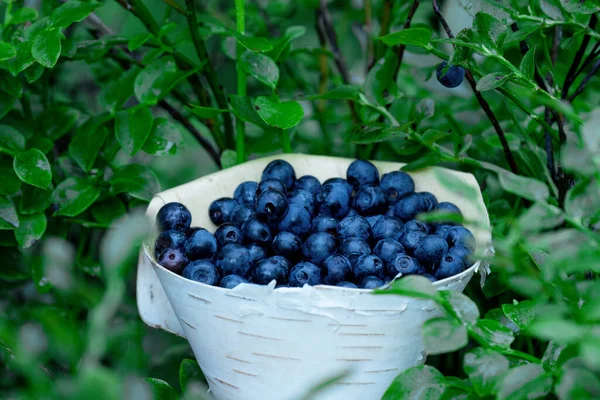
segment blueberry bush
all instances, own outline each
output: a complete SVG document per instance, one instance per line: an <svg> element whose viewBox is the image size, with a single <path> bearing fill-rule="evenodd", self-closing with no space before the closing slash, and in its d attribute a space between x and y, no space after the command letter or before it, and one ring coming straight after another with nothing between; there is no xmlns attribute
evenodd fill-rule
<svg viewBox="0 0 600 400"><path fill-rule="evenodd" d="M206 383L186 341L143 325L135 307L135 254L148 229L142 212L154 193L251 158L278 152L298 152L404 162L407 171L438 165L473 173L481 186L493 227L494 255L482 255L491 266L484 287L474 280L463 294L435 291L426 277L405 277L381 295L401 294L434 300L445 310L444 315L426 323L422 333L428 356L426 364L400 373L386 392L384 399L527 398L591 399L600 397L600 157L600 37L598 0L411 0L231 0L1 0L0 5L0 333L0 394L8 399L206 398ZM445 182L467 199L475 195L458 182ZM307 388L307 399L319 388Z"/></svg>

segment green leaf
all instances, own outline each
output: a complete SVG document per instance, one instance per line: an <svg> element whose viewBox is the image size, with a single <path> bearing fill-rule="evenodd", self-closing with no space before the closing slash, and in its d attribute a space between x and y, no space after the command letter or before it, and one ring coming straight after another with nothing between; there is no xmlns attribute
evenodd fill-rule
<svg viewBox="0 0 600 400"><path fill-rule="evenodd" d="M553 340L558 343L568 344L576 342L584 336L586 331L586 327L558 316L554 318L546 317L539 317L531 322L527 330L528 333L544 340Z"/></svg>
<svg viewBox="0 0 600 400"><path fill-rule="evenodd" d="M38 63L47 68L53 68L58 60L61 52L61 34L59 30L55 29L48 29L38 34L33 41L31 49L31 53L33 57Z"/></svg>
<svg viewBox="0 0 600 400"><path fill-rule="evenodd" d="M422 138L422 140L426 143L428 144L432 144L444 138L448 137L451 133L449 132L442 131L435 129L428 129L423 133Z"/></svg>
<svg viewBox="0 0 600 400"><path fill-rule="evenodd" d="M233 150L229 149L225 149L222 153L220 157L220 161L223 169L225 169L236 165L237 163L237 152Z"/></svg>
<svg viewBox="0 0 600 400"><path fill-rule="evenodd" d="M361 91L361 87L356 85L341 85L329 91L322 94L313 95L305 96L304 99L309 100L317 100L321 99L326 100L354 100L358 101Z"/></svg>
<svg viewBox="0 0 600 400"><path fill-rule="evenodd" d="M496 393L499 381L509 368L509 362L507 358L493 350L481 347L477 347L464 355L463 366L464 371L469 377L478 395L483 396L491 395Z"/></svg>
<svg viewBox="0 0 600 400"><path fill-rule="evenodd" d="M242 34L238 32L232 32L233 36L237 41L239 43L247 49L253 52L265 52L271 50L273 47L271 43L268 39L260 37L256 37L248 36Z"/></svg>
<svg viewBox="0 0 600 400"><path fill-rule="evenodd" d="M154 61L140 71L135 79L134 86L134 90L136 97L142 104L153 105L157 104L159 100L165 97L178 83L189 75L195 73L197 69L192 69L185 72L180 71L172 57L164 57Z"/></svg>
<svg viewBox="0 0 600 400"><path fill-rule="evenodd" d="M0 125L0 148L6 149L13 153L17 153L25 149L25 138L19 131L12 127L7 125Z"/></svg>
<svg viewBox="0 0 600 400"><path fill-rule="evenodd" d="M578 220L588 216L591 216L599 210L600 210L600 185L597 180L582 180L567 191L565 202L565 210L568 215Z"/></svg>
<svg viewBox="0 0 600 400"><path fill-rule="evenodd" d="M525 55L521 61L519 69L528 79L533 79L535 71L535 55L536 47L534 46L529 49L529 50Z"/></svg>
<svg viewBox="0 0 600 400"><path fill-rule="evenodd" d="M454 311L463 323L475 324L480 316L479 310L477 304L467 296L459 292L450 290L440 292L443 296L449 303L452 307Z"/></svg>
<svg viewBox="0 0 600 400"><path fill-rule="evenodd" d="M35 63L30 66L24 71L24 75L28 83L33 83L37 81L42 75L45 69L42 65Z"/></svg>
<svg viewBox="0 0 600 400"><path fill-rule="evenodd" d="M2 41L0 41L0 61L11 59L17 56L17 52L15 48L12 44Z"/></svg>
<svg viewBox="0 0 600 400"><path fill-rule="evenodd" d="M107 225L109 225L114 221L119 218L123 216L127 211L124 203L117 197L109 197L108 199L104 200L93 205L90 209L90 211L95 219L100 223Z"/></svg>
<svg viewBox="0 0 600 400"><path fill-rule="evenodd" d="M468 329L471 336L477 339L479 343L484 342L488 344L490 348L508 348L514 339L512 331L504 326L498 321L486 319L479 319L475 325L470 325Z"/></svg>
<svg viewBox="0 0 600 400"><path fill-rule="evenodd" d="M552 387L553 380L551 375L545 372L543 368L538 364L525 364L512 369L506 374L502 380L497 396L497 400L525 400L541 398L548 394Z"/></svg>
<svg viewBox="0 0 600 400"><path fill-rule="evenodd" d="M5 92L0 92L0 119L4 118L13 107L14 104L17 99L14 97L4 93Z"/></svg>
<svg viewBox="0 0 600 400"><path fill-rule="evenodd" d="M20 199L20 206L19 206L21 214L33 214L42 212L49 207L50 203L50 195L51 193L47 190L42 189L26 184L22 186L22 195Z"/></svg>
<svg viewBox="0 0 600 400"><path fill-rule="evenodd" d="M225 110L214 108L209 107L205 107L194 105L189 104L185 107L192 113L200 118L209 118L207 119L217 118L220 114L225 112L229 112L229 110Z"/></svg>
<svg viewBox="0 0 600 400"><path fill-rule="evenodd" d="M407 123L401 126L388 128L377 126L361 125L356 127L349 135L348 140L360 144L365 144L381 142L386 140L403 138L409 141L408 132L412 122L411 123Z"/></svg>
<svg viewBox="0 0 600 400"><path fill-rule="evenodd" d="M97 156L102 146L110 132L107 128L101 125L107 120L107 114L90 117L83 125L79 127L68 147L69 153L73 159L85 172L89 172L93 166Z"/></svg>
<svg viewBox="0 0 600 400"><path fill-rule="evenodd" d="M183 137L178 126L163 118L156 118L154 122L151 132L142 149L145 153L155 155L153 156L174 155L183 142Z"/></svg>
<svg viewBox="0 0 600 400"><path fill-rule="evenodd" d="M518 326L522 330L526 329L530 325L533 320L535 316L533 309L533 302L529 300L525 300L520 302L516 304L503 304L502 309L506 317Z"/></svg>
<svg viewBox="0 0 600 400"><path fill-rule="evenodd" d="M263 128L268 129L269 127L261 118L256 111L255 107L252 103L252 98L245 96L229 95L228 98L229 103L236 117L244 121L244 122L248 122Z"/></svg>
<svg viewBox="0 0 600 400"><path fill-rule="evenodd" d="M11 75L8 71L0 69L0 88L10 95L18 98L22 98L21 97L23 90L23 85L20 79Z"/></svg>
<svg viewBox="0 0 600 400"><path fill-rule="evenodd" d="M143 32L143 33L138 34L131 38L128 43L128 48L130 51L134 51L141 47L143 45L154 36L147 32Z"/></svg>
<svg viewBox="0 0 600 400"><path fill-rule="evenodd" d="M195 360L187 359L183 359L180 365L179 374L179 378L180 386L183 392L185 392L189 383L194 381L201 382L205 381L204 376L198 364Z"/></svg>
<svg viewBox="0 0 600 400"><path fill-rule="evenodd" d="M45 135L54 140L59 139L71 130L78 120L81 114L81 112L75 108L66 106L60 106L56 107L50 107L46 109L40 119L44 130Z"/></svg>
<svg viewBox="0 0 600 400"><path fill-rule="evenodd" d="M155 400L177 400L178 398L177 393L173 387L172 387L166 382L162 380L148 377L144 379L149 385L152 391L152 398Z"/></svg>
<svg viewBox="0 0 600 400"><path fill-rule="evenodd" d="M499 72L495 72L484 76L480 79L477 83L476 89L481 92L481 91L485 91L492 90L504 84L511 78L512 74L510 73Z"/></svg>
<svg viewBox="0 0 600 400"><path fill-rule="evenodd" d="M523 232L532 232L555 228L556 227L564 222L564 215L562 211L556 207L543 203L535 203L519 218L518 225Z"/></svg>
<svg viewBox="0 0 600 400"><path fill-rule="evenodd" d="M549 17L556 20L564 20L564 13L561 5L559 0L539 0L541 10Z"/></svg>
<svg viewBox="0 0 600 400"><path fill-rule="evenodd" d="M255 102L255 108L258 114L264 122L273 127L283 129L289 129L299 124L304 116L304 112L300 104L295 101L279 102L271 98L263 96L259 96Z"/></svg>
<svg viewBox="0 0 600 400"><path fill-rule="evenodd" d="M462 348L468 344L468 336L466 328L459 322L452 318L440 317L431 319L425 322L422 333L425 349L428 354L441 354L455 351Z"/></svg>
<svg viewBox="0 0 600 400"><path fill-rule="evenodd" d="M463 46L455 46L452 54L448 62L449 65L459 65L462 63L467 62L473 50L469 47ZM465 28L458 32L456 36L456 40L463 43L477 43L476 33L470 28Z"/></svg>
<svg viewBox="0 0 600 400"><path fill-rule="evenodd" d="M139 67L133 67L122 73L116 80L112 80L104 85L99 97L99 101L102 106L113 114L117 112L126 102L129 99L134 95L134 83L140 72Z"/></svg>
<svg viewBox="0 0 600 400"><path fill-rule="evenodd" d="M31 185L39 187L43 189L47 188L50 184L52 179L52 173L50 165L44 154L39 149L31 149L19 154L14 158L13 167L16 174L22 181Z"/></svg>
<svg viewBox="0 0 600 400"><path fill-rule="evenodd" d="M385 106L394 100L399 95L398 87L394 79L394 74L398 61L398 56L393 52L388 52L386 57L377 61L368 74L364 86L364 95L373 103Z"/></svg>
<svg viewBox="0 0 600 400"><path fill-rule="evenodd" d="M279 78L279 69L273 60L266 55L247 51L240 58L241 66L247 73L272 89L276 88Z"/></svg>
<svg viewBox="0 0 600 400"><path fill-rule="evenodd" d="M404 45L412 45L424 48L428 46L431 39L432 33L430 30L423 28L408 28L400 31L388 34L378 39L384 42L387 46Z"/></svg>
<svg viewBox="0 0 600 400"><path fill-rule="evenodd" d="M280 57L285 51L291 43L294 40L302 36L306 33L306 26L289 26L286 30L283 36L277 40L273 46L273 48L267 55L275 61L279 61Z"/></svg>
<svg viewBox="0 0 600 400"><path fill-rule="evenodd" d="M592 371L579 367L563 368L562 372L555 386L555 392L560 400L570 400L574 399L583 400L591 400L600 398L600 381L596 375Z"/></svg>
<svg viewBox="0 0 600 400"><path fill-rule="evenodd" d="M591 14L599 10L600 10L600 4L595 0L561 0L561 3L565 10L570 13L581 14Z"/></svg>
<svg viewBox="0 0 600 400"><path fill-rule="evenodd" d="M36 9L28 7L22 7L15 11L7 22L8 25L15 25L30 21L34 21L34 20L38 19L38 12Z"/></svg>
<svg viewBox="0 0 600 400"><path fill-rule="evenodd" d="M46 217L43 213L20 216L20 225L15 231L15 236L18 243L21 248L30 248L35 242L41 238L46 230L47 222Z"/></svg>
<svg viewBox="0 0 600 400"><path fill-rule="evenodd" d="M66 28L75 22L78 22L86 18L95 9L101 5L99 2L93 1L87 1L69 0L53 11L50 17L50 22L51 26L58 29L62 29Z"/></svg>
<svg viewBox="0 0 600 400"><path fill-rule="evenodd" d="M121 111L116 114L115 121L115 133L117 140L123 149L130 155L135 155L142 147L150 134L153 124L153 115L147 107L137 107Z"/></svg>
<svg viewBox="0 0 600 400"><path fill-rule="evenodd" d="M149 168L138 164L131 164L118 169L114 174L110 180L112 194L116 194L126 192L131 196L138 199L149 202L152 198L154 194L160 192L160 186L157 178Z"/></svg>
<svg viewBox="0 0 600 400"><path fill-rule="evenodd" d="M400 295L409 297L433 300L440 300L441 296L435 286L434 287L430 280L424 277L416 275L409 275L397 280L386 290L376 290L376 294L387 294Z"/></svg>
<svg viewBox="0 0 600 400"><path fill-rule="evenodd" d="M94 203L101 193L100 189L94 186L86 179L73 177L65 180L58 185L51 194L51 202L59 207L54 215L61 215L71 217L76 216L86 210Z"/></svg>
<svg viewBox="0 0 600 400"><path fill-rule="evenodd" d="M40 150L43 154L47 154L51 151L54 146L54 142L48 138L39 135L35 135L30 138L27 144L28 149L34 148Z"/></svg>
<svg viewBox="0 0 600 400"><path fill-rule="evenodd" d="M381 400L440 400L444 391L444 377L436 368L426 365L409 368L398 375L391 384L382 397Z"/></svg>
<svg viewBox="0 0 600 400"><path fill-rule="evenodd" d="M499 182L503 189L518 196L534 201L545 202L549 196L549 190L546 184L535 179L521 176L506 171L498 174Z"/></svg>
<svg viewBox="0 0 600 400"><path fill-rule="evenodd" d="M12 195L16 193L20 190L21 186L21 180L17 176L13 168L13 163L12 159L6 157L0 156L0 195Z"/></svg>
<svg viewBox="0 0 600 400"><path fill-rule="evenodd" d="M0 196L0 230L11 230L19 227L19 218L16 211L15 207L11 199L5 196Z"/></svg>
<svg viewBox="0 0 600 400"><path fill-rule="evenodd" d="M484 48L493 53L502 54L504 42L507 36L508 31L505 25L495 17L493 15L478 11L473 22L473 28Z"/></svg>
<svg viewBox="0 0 600 400"><path fill-rule="evenodd" d="M430 152L407 164L400 169L403 171L415 171L419 170L438 164L442 161L438 154Z"/></svg>

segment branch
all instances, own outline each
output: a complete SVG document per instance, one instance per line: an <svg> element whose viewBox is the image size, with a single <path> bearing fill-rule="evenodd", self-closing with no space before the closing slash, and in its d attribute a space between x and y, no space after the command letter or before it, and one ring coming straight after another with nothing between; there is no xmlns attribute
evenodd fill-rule
<svg viewBox="0 0 600 400"><path fill-rule="evenodd" d="M567 99L568 97L569 89L574 82L576 77L576 73L578 69L584 54L586 50L591 38L589 35L585 35L580 46L566 75L564 84L563 85L561 93L561 99ZM589 28L593 30L597 22L598 18L596 14L592 14L589 23Z"/></svg>
<svg viewBox="0 0 600 400"><path fill-rule="evenodd" d="M483 97L480 92L476 88L476 82L471 72L467 68L466 73L466 77L480 105L492 124L496 132L502 146L504 155L512 172L518 175L518 168L516 162L510 149L504 133L495 115L491 109L488 102ZM449 38L455 38L438 5L437 0L433 0L433 8L434 12L438 17L446 33Z"/></svg>
<svg viewBox="0 0 600 400"><path fill-rule="evenodd" d="M597 60L592 69L584 78L576 90L568 99L569 102L572 102L576 97L582 93L588 83L597 72L600 68L600 60Z"/></svg>
<svg viewBox="0 0 600 400"><path fill-rule="evenodd" d="M393 76L393 81L396 81L402 64L403 58L404 53L407 45L401 45L396 48L398 60ZM414 0L407 16L407 18L403 26L403 29L409 29L411 25L412 19L419 6L420 2L419 0Z"/></svg>

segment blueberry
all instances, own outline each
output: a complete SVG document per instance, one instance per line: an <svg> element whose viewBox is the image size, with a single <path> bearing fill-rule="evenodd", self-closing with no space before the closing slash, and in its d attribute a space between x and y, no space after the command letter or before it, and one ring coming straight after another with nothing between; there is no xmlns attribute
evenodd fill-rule
<svg viewBox="0 0 600 400"><path fill-rule="evenodd" d="M404 254L405 252L404 248L399 242L395 240L390 238L386 238L379 241L373 250L373 253L379 257L383 261L385 266L389 265L392 259L398 254Z"/></svg>
<svg viewBox="0 0 600 400"><path fill-rule="evenodd" d="M366 219L369 223L372 229L376 223L382 218L383 218L383 215L380 214L378 215L367 216Z"/></svg>
<svg viewBox="0 0 600 400"><path fill-rule="evenodd" d="M450 213L454 213L459 215L462 216L462 212L461 212L460 208L453 203L449 202L441 202L437 204L436 210L440 210L445 211Z"/></svg>
<svg viewBox="0 0 600 400"><path fill-rule="evenodd" d="M395 217L394 211L394 207L393 206L389 208L388 208L384 215L385 216L391 216Z"/></svg>
<svg viewBox="0 0 600 400"><path fill-rule="evenodd" d="M252 243L256 243L260 245L268 245L272 240L272 235L270 227L265 223L259 220L255 217L253 217L248 220L242 225L242 231L246 242Z"/></svg>
<svg viewBox="0 0 600 400"><path fill-rule="evenodd" d="M417 214L423 213L429 211L429 204L424 196L417 193L409 193L398 200L394 208L394 215L403 221L408 221L414 219Z"/></svg>
<svg viewBox="0 0 600 400"><path fill-rule="evenodd" d="M347 193L351 196L354 190L353 186L345 179L338 177L332 177L334 178L330 178L323 182L323 186L330 184L343 188Z"/></svg>
<svg viewBox="0 0 600 400"><path fill-rule="evenodd" d="M359 258L364 255L367 255L371 253L371 249L369 245L365 240L358 238L350 238L343 241L340 246L339 253L346 257L352 263L350 264L354 266Z"/></svg>
<svg viewBox="0 0 600 400"><path fill-rule="evenodd" d="M464 271L466 267L465 260L455 253L449 252L442 256L439 266L434 273L435 278L439 280L447 278L455 275L460 273Z"/></svg>
<svg viewBox="0 0 600 400"><path fill-rule="evenodd" d="M414 251L414 254L421 264L431 267L438 265L443 254L445 254L448 250L448 243L443 239L435 235L427 235L422 238Z"/></svg>
<svg viewBox="0 0 600 400"><path fill-rule="evenodd" d="M347 281L343 281L338 283L334 286L340 287L357 289L359 287L355 284Z"/></svg>
<svg viewBox="0 0 600 400"><path fill-rule="evenodd" d="M435 227L435 234L441 237L445 237L447 231L455 225L444 224L440 224Z"/></svg>
<svg viewBox="0 0 600 400"><path fill-rule="evenodd" d="M360 215L358 211L354 208L350 208L347 214L346 213L346 217L357 215Z"/></svg>
<svg viewBox="0 0 600 400"><path fill-rule="evenodd" d="M355 237L360 238L366 241L369 241L372 235L372 231L370 226L367 220L363 217L358 215L354 215L345 218L339 222L338 227L338 231L339 239L343 240L347 239L351 237Z"/></svg>
<svg viewBox="0 0 600 400"><path fill-rule="evenodd" d="M377 222L373 228L373 239L375 243L383 239L387 238L391 238L397 241L403 232L403 228L404 224L398 218L391 216L384 216Z"/></svg>
<svg viewBox="0 0 600 400"><path fill-rule="evenodd" d="M310 215L304 207L296 204L291 204L288 209L286 214L276 227L280 231L284 231L293 233L302 238L303 238L310 232L311 226L311 220Z"/></svg>
<svg viewBox="0 0 600 400"><path fill-rule="evenodd" d="M186 242L184 248L185 248L185 252L189 260L192 261L211 258L217 251L217 241L213 234L206 230L199 230L192 235Z"/></svg>
<svg viewBox="0 0 600 400"><path fill-rule="evenodd" d="M427 235L426 233L419 231L404 231L398 241L401 243L405 250L409 254L413 254L421 239Z"/></svg>
<svg viewBox="0 0 600 400"><path fill-rule="evenodd" d="M315 264L320 265L326 258L335 253L336 247L336 242L333 236L324 232L319 232L313 234L307 238L303 245L302 252L305 259Z"/></svg>
<svg viewBox="0 0 600 400"><path fill-rule="evenodd" d="M170 202L161 207L157 215L156 220L158 228L161 231L172 230L185 231L190 227L191 219L192 219L190 211L182 204L177 202Z"/></svg>
<svg viewBox="0 0 600 400"><path fill-rule="evenodd" d="M216 200L211 203L209 207L209 216L212 222L217 226L221 225L222 223L229 222L234 209L238 204L234 199L230 198L223 197Z"/></svg>
<svg viewBox="0 0 600 400"><path fill-rule="evenodd" d="M185 233L188 238L192 236L193 234L199 230L206 230L205 228L199 227L189 227L185 232Z"/></svg>
<svg viewBox="0 0 600 400"><path fill-rule="evenodd" d="M351 198L349 193L343 186L342 184L329 183L323 185L317 197L317 202L319 205L320 214L330 215L336 218L340 219L346 216L349 211Z"/></svg>
<svg viewBox="0 0 600 400"><path fill-rule="evenodd" d="M301 287L305 284L312 285L310 286L321 284L321 271L318 266L310 262L304 261L295 265L290 272L288 281L291 287Z"/></svg>
<svg viewBox="0 0 600 400"><path fill-rule="evenodd" d="M242 276L246 276L252 264L249 250L242 245L236 244L229 244L219 250L217 257L216 264L223 276L226 275L234 274Z"/></svg>
<svg viewBox="0 0 600 400"><path fill-rule="evenodd" d="M429 233L429 227L425 222L417 220L410 220L404 224L404 230L407 231L420 231L425 233Z"/></svg>
<svg viewBox="0 0 600 400"><path fill-rule="evenodd" d="M249 219L255 216L254 206L251 208L244 205L237 205L233 210L229 221L239 227L240 227Z"/></svg>
<svg viewBox="0 0 600 400"><path fill-rule="evenodd" d="M265 258L266 258L266 252L264 248L255 243L250 243L247 247L249 251L251 260L253 264Z"/></svg>
<svg viewBox="0 0 600 400"><path fill-rule="evenodd" d="M258 185L257 182L250 181L246 181L238 185L234 192L234 198L240 205L244 205L252 209L255 205L256 197L256 193Z"/></svg>
<svg viewBox="0 0 600 400"><path fill-rule="evenodd" d="M317 205L314 195L307 191L301 189L297 189L288 195L288 201L290 205L295 204L299 205L303 207L308 211L311 218L315 216Z"/></svg>
<svg viewBox="0 0 600 400"><path fill-rule="evenodd" d="M259 182L256 192L256 197L261 196L259 195L268 190L275 190L279 191L284 194L286 194L287 190L284 184L280 181L276 179L266 179Z"/></svg>
<svg viewBox="0 0 600 400"><path fill-rule="evenodd" d="M387 269L388 276L395 278L400 272L403 276L408 275L413 275L423 273L425 272L416 258L414 258L405 254L398 254L394 256L388 264Z"/></svg>
<svg viewBox="0 0 600 400"><path fill-rule="evenodd" d="M369 254L359 257L357 260L353 270L356 279L360 280L366 276L376 276L381 279L383 279L385 275L385 268L383 263L380 258L373 254Z"/></svg>
<svg viewBox="0 0 600 400"><path fill-rule="evenodd" d="M389 173L384 174L381 179L380 185L384 192L386 200L388 205L394 205L400 198L406 194L413 192L415 187L413 179L407 173L400 171L394 171Z"/></svg>
<svg viewBox="0 0 600 400"><path fill-rule="evenodd" d="M286 278L287 278L288 275L292 267L292 265L288 259L287 258L280 255L273 255L275 256L270 257L270 259L274 260L284 269Z"/></svg>
<svg viewBox="0 0 600 400"><path fill-rule="evenodd" d="M263 180L270 179L277 179L281 181L285 186L287 190L291 190L295 183L296 179L296 175L294 170L292 166L286 161L279 159L270 162L263 171L261 179Z"/></svg>
<svg viewBox="0 0 600 400"><path fill-rule="evenodd" d="M422 197L424 200L427 206L427 211L431 211L433 210L437 207L438 203L436 196L429 192L419 192L418 195Z"/></svg>
<svg viewBox="0 0 600 400"><path fill-rule="evenodd" d="M358 287L362 289L377 289L381 287L385 284L381 279L375 276L366 276L360 280Z"/></svg>
<svg viewBox="0 0 600 400"><path fill-rule="evenodd" d="M283 264L281 264L279 260L271 256L270 258L264 259L258 262L252 271L252 282L258 284L265 285L269 284L273 280L280 284L285 284L288 272Z"/></svg>
<svg viewBox="0 0 600 400"><path fill-rule="evenodd" d="M158 256L157 263L170 271L175 273L180 274L183 269L188 263L188 259L183 251L179 249L174 249L170 248L165 250Z"/></svg>
<svg viewBox="0 0 600 400"><path fill-rule="evenodd" d="M233 274L223 277L222 279L219 286L223 288L229 289L233 289L234 288L240 284L244 283L248 283L248 282L244 277L237 275Z"/></svg>
<svg viewBox="0 0 600 400"><path fill-rule="evenodd" d="M276 255L280 255L290 260L296 260L300 256L302 247L302 242L298 236L290 232L283 231L278 233L275 237L271 245L272 252Z"/></svg>
<svg viewBox="0 0 600 400"><path fill-rule="evenodd" d="M328 285L336 285L340 282L350 280L352 277L352 267L350 261L345 257L339 254L335 254L328 257L323 263L322 271L324 276L323 282Z"/></svg>
<svg viewBox="0 0 600 400"><path fill-rule="evenodd" d="M328 215L317 215L312 222L311 233L326 232L330 234L337 239L338 233L338 225L339 223L337 219Z"/></svg>
<svg viewBox="0 0 600 400"><path fill-rule="evenodd" d="M288 201L284 194L276 190L267 190L258 197L256 201L256 213L259 218L268 222L273 223L280 221L287 212L289 205Z"/></svg>
<svg viewBox="0 0 600 400"><path fill-rule="evenodd" d="M180 231L172 230L167 230L169 231L164 231L159 234L155 242L155 257L158 257L165 249L170 248L176 248L182 250L184 249L185 242L187 241L187 237L185 233Z"/></svg>
<svg viewBox="0 0 600 400"><path fill-rule="evenodd" d="M422 276L428 279L432 282L436 282L437 280L434 276L428 273L424 273L423 275L422 273Z"/></svg>
<svg viewBox="0 0 600 400"><path fill-rule="evenodd" d="M451 247L448 251L448 253L452 254L464 259L465 260L465 264L469 266L473 263L473 250L463 245L458 244L458 245Z"/></svg>
<svg viewBox="0 0 600 400"><path fill-rule="evenodd" d="M460 66L450 66L443 75L443 72L447 65L447 61L442 61L438 66L436 70L436 77L439 82L444 86L448 88L454 88L458 86L463 82L465 75L465 69Z"/></svg>
<svg viewBox="0 0 600 400"><path fill-rule="evenodd" d="M346 177L348 182L356 189L364 185L375 185L379 184L379 173L377 169L371 162L364 160L354 160L349 166L347 170Z"/></svg>
<svg viewBox="0 0 600 400"><path fill-rule="evenodd" d="M233 224L229 223L224 223L219 226L215 232L214 235L217 241L219 248L224 246L228 244L243 244L243 236L242 231L238 227Z"/></svg>
<svg viewBox="0 0 600 400"><path fill-rule="evenodd" d="M470 248L471 250L475 250L475 245L476 241L472 233L467 229L462 226L454 226L446 231L444 237L449 245L452 246L461 245Z"/></svg>
<svg viewBox="0 0 600 400"><path fill-rule="evenodd" d="M385 211L386 207L384 191L380 186L364 185L359 189L354 198L353 207L362 215L375 215Z"/></svg>
<svg viewBox="0 0 600 400"><path fill-rule="evenodd" d="M220 277L217 269L214 264L209 261L205 260L198 260L192 262L186 266L182 273L183 277L191 280L209 285L215 286L219 283Z"/></svg>
<svg viewBox="0 0 600 400"><path fill-rule="evenodd" d="M297 190L305 190L315 196L319 193L321 186L320 181L315 177L311 175L306 175L299 178L296 182L294 188Z"/></svg>

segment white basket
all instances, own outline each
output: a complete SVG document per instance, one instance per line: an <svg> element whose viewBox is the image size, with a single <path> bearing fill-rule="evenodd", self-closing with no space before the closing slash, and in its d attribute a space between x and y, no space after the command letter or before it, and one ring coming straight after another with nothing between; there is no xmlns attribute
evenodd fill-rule
<svg viewBox="0 0 600 400"><path fill-rule="evenodd" d="M400 371L425 362L421 330L423 322L441 313L433 302L399 296L375 295L368 290L324 286L274 289L274 285L263 286L242 284L231 290L206 285L183 278L156 264L152 255L152 245L145 244L140 253L137 282L138 309L145 323L187 338L217 400L296 399L305 394L308 389L326 379L344 372L349 372L344 378L320 394L320 399L379 399ZM322 181L331 177L344 176L351 159L293 154L287 154L255 160L212 174L156 195L148 207L147 214L153 225L157 212L166 202L177 201L187 206L192 214L192 225L215 229L208 216L208 205L218 197L231 197L236 186L246 180L258 181L265 166L273 159L282 158L293 164L298 177L310 173ZM412 173L417 191L431 191L441 201L451 201L460 207L466 219L479 223L468 227L476 237L479 249L488 249L490 245L489 219L476 181L472 175L440 168L429 168ZM434 283L438 288L462 291L480 266L478 262L463 273ZM475 201L464 199L439 183L448 174L473 188L479 196ZM403 163L374 162L381 174L399 169ZM153 232L148 243L152 243L158 232Z"/></svg>

